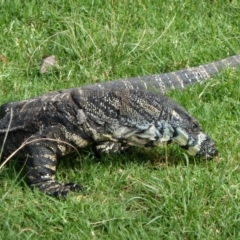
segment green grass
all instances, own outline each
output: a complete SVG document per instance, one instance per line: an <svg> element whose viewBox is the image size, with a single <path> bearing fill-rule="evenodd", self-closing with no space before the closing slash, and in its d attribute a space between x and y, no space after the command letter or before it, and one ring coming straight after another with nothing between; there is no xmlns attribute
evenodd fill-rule
<svg viewBox="0 0 240 240"><path fill-rule="evenodd" d="M101 162L95 159L90 149L81 150L81 156L71 155L61 160L58 167L57 178L63 181L74 181L84 184L87 193L72 193L66 201L60 201L30 190L26 185L21 167L14 161L6 165L0 172L0 239L167 239L240 239L240 170L239 166L240 104L240 70L232 70L228 69L205 84L192 86L182 92L176 91L168 94L182 105L201 122L204 129L216 141L220 154L220 161L205 162L186 156L184 152L175 146L151 150L138 149L129 154L104 156ZM240 52L240 2L236 0L205 0L201 1L181 0L163 1L159 0L85 1L62 0L50 1L11 1L1 0L0 5L0 53L6 57L7 63L0 61L0 103L28 98L55 89L61 89L125 77L172 71L220 59ZM60 64L59 70L45 75L38 74L42 56L55 54Z"/></svg>

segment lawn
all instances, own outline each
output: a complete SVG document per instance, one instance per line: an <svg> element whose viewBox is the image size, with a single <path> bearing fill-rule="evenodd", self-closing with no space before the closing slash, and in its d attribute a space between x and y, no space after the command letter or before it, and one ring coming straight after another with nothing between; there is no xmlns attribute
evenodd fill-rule
<svg viewBox="0 0 240 240"><path fill-rule="evenodd" d="M61 159L58 165L57 178L63 182L73 181L81 183L85 188L85 193L71 193L66 200L58 200L29 189L25 181L23 167L13 159L0 170L0 239L172 239L240 239L240 170L239 166L240 124L240 69L227 69L202 85L193 85L183 91L174 91L167 93L170 97L186 108L193 116L199 120L203 128L215 141L219 150L219 161L206 161L187 156L184 151L175 146L171 146L154 149L134 149L131 153L104 155L101 160L95 158L91 148L81 150L80 155L74 154ZM210 62L240 53L240 0L205 0L201 1L181 0L137 0L107 1L103 0L35 1L1 0L0 5L0 104L11 101L26 99L52 90L63 89L121 78L173 71ZM39 74L42 56L55 55L59 64L58 68L45 74Z"/></svg>

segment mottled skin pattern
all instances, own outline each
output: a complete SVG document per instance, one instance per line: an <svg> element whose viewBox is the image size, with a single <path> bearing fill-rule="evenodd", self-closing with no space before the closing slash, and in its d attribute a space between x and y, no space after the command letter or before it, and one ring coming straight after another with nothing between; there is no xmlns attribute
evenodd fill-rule
<svg viewBox="0 0 240 240"><path fill-rule="evenodd" d="M6 157L20 146L26 139L29 143L17 153L21 157L25 157L26 163L27 178L30 185L38 188L42 191L55 196L66 196L69 190L75 190L80 189L80 186L74 183L62 184L54 179L56 168L56 163L58 158L83 147L94 144L100 152L109 152L123 150L129 146L146 147L152 147L167 143L175 142L192 155L210 159L218 153L213 142L207 135L203 133L197 121L193 118L181 107L174 102L163 95L144 91L138 91L127 89L123 90L113 89L99 91L83 88L75 88L75 89L45 94L25 101L8 103L2 106L3 117L0 122L0 142L3 142L3 138L7 133L7 139L5 143L3 152ZM9 131L7 131L12 113L12 119Z"/></svg>
<svg viewBox="0 0 240 240"><path fill-rule="evenodd" d="M240 61L240 54L216 62L189 69L163 74L119 80L60 91L51 92L25 101L7 103L1 106L0 135L0 148L6 136L6 141L3 147L3 156L8 156L17 149L25 142L25 146L18 152L18 156L26 159L26 166L27 178L30 186L39 188L40 191L57 196L66 196L70 190L74 191L82 188L74 183L62 184L55 180L56 163L58 158L76 150L94 144L99 152L116 152L124 150L130 146L145 147L152 147L167 143L175 142L192 155L210 159L217 154L217 150L213 142L201 129L198 122L193 118L181 107L163 95L167 89L183 88L189 84L202 81L217 73L222 69L228 66L236 68ZM156 90L159 94L150 93Z"/></svg>
<svg viewBox="0 0 240 240"><path fill-rule="evenodd" d="M182 90L190 84L201 83L206 80L217 74L222 70L229 67L231 68L235 68L239 67L240 63L240 55L236 55L214 62L182 70L179 70L174 72L158 74L140 77L136 77L117 80L91 85L92 88L102 90L110 88L119 89L123 89L128 88L138 90L145 90L157 92L165 94L169 89L178 89Z"/></svg>

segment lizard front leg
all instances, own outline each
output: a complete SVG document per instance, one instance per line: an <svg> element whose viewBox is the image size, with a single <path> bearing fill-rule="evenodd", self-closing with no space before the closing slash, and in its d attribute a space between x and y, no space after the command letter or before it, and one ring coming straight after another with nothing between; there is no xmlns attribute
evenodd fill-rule
<svg viewBox="0 0 240 240"><path fill-rule="evenodd" d="M26 157L27 155L26 168L27 172L26 175L28 182L31 187L36 187L42 192L58 197L67 196L69 191L73 191L82 190L82 187L75 183L70 183L62 184L55 180L55 176L57 160L58 157L65 155L74 150L67 141L63 132L61 129L61 126L56 126L48 128L42 132L38 133L31 137L29 141L30 143L25 146L24 150ZM61 141L56 141L61 138Z"/></svg>
<svg viewBox="0 0 240 240"><path fill-rule="evenodd" d="M123 152L128 149L129 149L130 146L122 144L123 143L117 142L106 141L101 143L100 143L95 146L96 150L99 154L106 153L118 153Z"/></svg>

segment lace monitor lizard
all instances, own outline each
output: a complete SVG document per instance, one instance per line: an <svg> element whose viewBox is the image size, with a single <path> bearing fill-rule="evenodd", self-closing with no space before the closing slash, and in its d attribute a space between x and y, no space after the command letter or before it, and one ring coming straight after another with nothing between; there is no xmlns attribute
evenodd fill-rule
<svg viewBox="0 0 240 240"><path fill-rule="evenodd" d="M183 108L163 94L169 88L182 88L190 83L199 82L218 72L227 66L236 67L240 60L240 56L236 55L217 62L175 72L138 78L133 78L91 85L70 89L51 92L23 101L12 102L1 105L0 134L0 145L3 157L8 156L17 149L24 144L17 152L18 157L26 159L25 169L28 182L31 187L35 187L45 193L59 197L67 195L69 191L81 190L81 186L75 183L69 183L63 184L55 180L56 163L58 158L88 145L95 145L98 152L114 152L123 151L130 146L145 147L151 147L158 146L164 143L176 143L191 155L210 159L216 156L218 152L212 139L203 132L198 121L191 116ZM153 88L158 89L159 93L152 93Z"/></svg>

